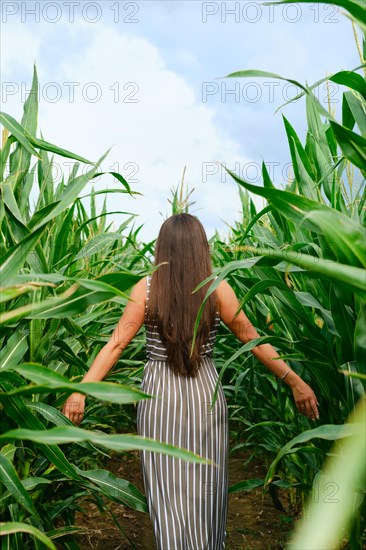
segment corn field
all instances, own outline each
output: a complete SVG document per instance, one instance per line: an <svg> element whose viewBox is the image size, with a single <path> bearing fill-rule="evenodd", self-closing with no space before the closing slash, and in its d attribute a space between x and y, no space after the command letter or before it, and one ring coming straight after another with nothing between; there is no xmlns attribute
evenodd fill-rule
<svg viewBox="0 0 366 550"><path fill-rule="evenodd" d="M263 161L261 185L254 185L227 170L238 186L241 214L224 242L217 233L210 240L214 271L206 299L223 278L233 286L242 308L261 336L242 346L222 322L220 327L214 357L229 406L231 432L236 442L231 452L245 449L265 463L268 475L255 481L245 479L229 488L230 493L258 488L275 495L279 488L287 491L293 508L305 510L288 543L288 549L359 548L366 544L365 454L366 320L365 188L366 168L366 7L361 0L333 1L363 34L359 66L333 74L309 86L297 81L307 122L306 141L302 143L290 121L282 114L294 175L282 188L273 182ZM145 497L130 480L119 478L103 467L109 451L150 450L197 462L206 462L200 455L136 435L135 418L137 401L150 398L139 389L145 360L145 330L143 326L103 382L78 384L102 347L106 344L122 313L133 285L152 271L155 240L142 243L129 215L115 231L108 225L106 200L98 212L94 188L89 198L89 213L81 200L84 187L100 174L99 167L108 151L95 163L37 137L38 107L38 77L34 65L32 86L19 123L9 113L0 113L2 127L0 229L0 344L1 354L0 377L0 518L1 550L79 549L75 514L86 497L106 512L111 501L148 513ZM254 346L270 342L286 362L312 387L319 400L320 419L314 422L298 414L289 388L270 373L250 352ZM340 113L331 113L316 100L316 87L328 80L344 87ZM74 391L87 394L85 417L79 428L60 412L65 399ZM190 194L181 184L170 199L172 213L191 210ZM54 173L55 156L74 160L71 174L56 184ZM114 172L115 188L104 193L138 195L120 173ZM262 71L239 70L226 78L283 77ZM266 206L258 212L251 197L254 193L266 199ZM33 208L30 202L31 190L38 190L38 200Z"/></svg>

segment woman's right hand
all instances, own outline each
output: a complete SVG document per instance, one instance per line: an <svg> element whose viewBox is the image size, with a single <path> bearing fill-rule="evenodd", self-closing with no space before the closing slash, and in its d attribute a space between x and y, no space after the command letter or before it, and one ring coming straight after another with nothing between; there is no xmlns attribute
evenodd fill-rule
<svg viewBox="0 0 366 550"><path fill-rule="evenodd" d="M74 392L67 399L63 407L62 412L65 416L69 418L75 425L79 425L81 422L84 414L85 404L86 395L80 393Z"/></svg>
<svg viewBox="0 0 366 550"><path fill-rule="evenodd" d="M300 378L296 385L295 384L292 388L295 403L300 413L301 413L313 420L319 419L319 414L317 406L319 404L315 394L311 387Z"/></svg>

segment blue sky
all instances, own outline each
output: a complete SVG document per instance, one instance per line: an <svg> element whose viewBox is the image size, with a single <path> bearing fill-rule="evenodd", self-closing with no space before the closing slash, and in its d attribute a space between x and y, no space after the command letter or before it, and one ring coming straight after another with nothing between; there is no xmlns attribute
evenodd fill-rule
<svg viewBox="0 0 366 550"><path fill-rule="evenodd" d="M240 206L237 185L227 176L218 163L222 162L251 182L260 185L260 167L263 159L272 173L275 185L282 188L291 171L289 153L281 112L288 118L304 142L306 127L305 98L283 108L275 114L276 109L296 94L296 90L285 82L271 79L222 79L226 74L243 69L260 69L311 84L329 74L344 69L352 69L360 64L351 23L337 7L309 4L266 6L261 2L221 2L175 1L105 2L2 2L2 109L20 121L24 99L31 83L33 62L36 62L40 84L39 127L45 139L96 161L109 147L113 146L102 166L103 171L118 169L143 196L134 199L124 195L107 195L108 210L138 213L136 225L145 224L140 237L149 240L156 237L163 219L170 211L170 190L177 185L186 166L186 182L196 203L192 210L203 222L209 237L217 229L223 238L227 232L227 225L239 218ZM332 107L340 120L342 88L331 83ZM111 177L105 176L93 184L97 190L119 186ZM67 172L71 168L58 158L59 169ZM113 216L117 225L127 217L124 213ZM323 86L319 91L319 99L324 103L326 91ZM262 199L253 197L259 209L263 204ZM81 194L91 191L91 184Z"/></svg>

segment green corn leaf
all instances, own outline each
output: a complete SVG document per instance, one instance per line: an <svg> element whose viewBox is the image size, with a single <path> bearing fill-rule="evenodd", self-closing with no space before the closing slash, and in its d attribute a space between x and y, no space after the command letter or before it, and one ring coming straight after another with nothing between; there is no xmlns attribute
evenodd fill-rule
<svg viewBox="0 0 366 550"><path fill-rule="evenodd" d="M98 161L94 167L86 173L74 178L67 185L63 190L59 198L59 202L51 212L39 223L33 228L36 229L42 225L43 226L49 221L53 219L66 209L67 207L77 199L81 191L85 186L95 175L98 168L109 152L109 149Z"/></svg>
<svg viewBox="0 0 366 550"><path fill-rule="evenodd" d="M46 421L51 423L57 426L61 425L68 426L74 426L73 422L61 412L61 411L54 407L45 403L39 401L33 402L27 401L26 405L31 411L35 411L43 417ZM81 442L76 444L87 449L94 452L103 454L108 458L108 454L102 452L93 445L88 442Z"/></svg>
<svg viewBox="0 0 366 550"><path fill-rule="evenodd" d="M69 158L81 162L85 164L89 164L93 165L98 164L91 161L81 156L70 151L43 140L27 135L30 142L35 148L57 154L63 157ZM39 153L38 155L40 159L41 158Z"/></svg>
<svg viewBox="0 0 366 550"><path fill-rule="evenodd" d="M314 437L322 437L333 435L330 439L346 438L331 449L321 471L315 478L313 484L313 489L306 501L303 517L297 524L289 542L288 549L293 550L300 548L315 548L323 550L338 547L343 537L348 535L353 517L356 513L364 498L364 490L366 478L365 469L366 440L365 436L366 426L366 401L363 396L357 403L348 420L344 426L322 426L306 433ZM333 494L330 499L329 487Z"/></svg>
<svg viewBox="0 0 366 550"><path fill-rule="evenodd" d="M132 193L130 186L127 181L120 173L116 172L101 172L94 175L93 178L95 178L101 175L108 174L113 175L125 188L128 193L132 196L135 194L143 195L139 192L134 192Z"/></svg>
<svg viewBox="0 0 366 550"><path fill-rule="evenodd" d="M265 478L265 487L272 481L278 462L286 455L302 449L302 447L296 447L296 445L309 441L315 438L319 438L329 440L335 440L347 437L353 437L358 436L362 438L362 435L364 431L364 426L361 421L357 423L337 425L326 424L310 430L305 431L289 441L279 452L269 468Z"/></svg>
<svg viewBox="0 0 366 550"><path fill-rule="evenodd" d="M30 514L39 520L40 518L31 498L22 484L13 465L5 456L0 453L0 481L12 495L16 501L22 505Z"/></svg>
<svg viewBox="0 0 366 550"><path fill-rule="evenodd" d="M39 540L41 542L48 548L51 550L57 550L56 546L53 543L49 537L48 537L41 531L35 527L27 523L17 522L0 522L0 535L4 536L22 532L31 534L34 538Z"/></svg>
<svg viewBox="0 0 366 550"><path fill-rule="evenodd" d="M29 255L30 254L41 237L47 226L42 226L31 233L17 244L9 253L0 267L0 280L2 286L8 286L13 282L13 278L18 272L23 265Z"/></svg>
<svg viewBox="0 0 366 550"><path fill-rule="evenodd" d="M13 462L15 453L17 449L18 448L11 444L6 444L8 445L4 445L0 450L0 453L11 462Z"/></svg>
<svg viewBox="0 0 366 550"><path fill-rule="evenodd" d="M72 392L77 392L92 396L96 398L111 402L120 403L126 403L135 402L152 396L143 392L139 389L110 382L94 382L72 383L64 376L48 368L38 364L29 362L30 363L23 363L12 368L15 371L24 377L32 381L37 386L24 387L18 388L5 394L0 393L0 400L7 400L8 396L20 394L25 395L29 393L44 393L54 389Z"/></svg>
<svg viewBox="0 0 366 550"><path fill-rule="evenodd" d="M359 23L362 28L366 27L365 23L366 17L366 10L363 3L353 0L332 0L331 2L327 2L323 0L315 0L311 3L318 4L324 4L324 3L338 6L348 11L351 16ZM280 0L282 1L270 2L264 2L263 5L270 5L289 4L294 3L294 0ZM309 0L296 0L297 3L309 3Z"/></svg>
<svg viewBox="0 0 366 550"><path fill-rule="evenodd" d="M121 235L118 233L109 232L96 235L89 241L85 245L74 257L73 262L78 260L82 258L86 258L97 254L102 251L106 251L110 243L117 242L121 239Z"/></svg>
<svg viewBox="0 0 366 550"><path fill-rule="evenodd" d="M361 169L366 177L366 139L347 128L346 128L335 122L331 121L330 122L336 138L345 157L356 166Z"/></svg>
<svg viewBox="0 0 366 550"><path fill-rule="evenodd" d="M41 431L45 428L40 420L34 416L32 412L27 408L22 399L16 396L13 397L7 396L5 414L9 415L18 425L29 429L29 431L36 430ZM66 476L71 479L77 480L81 479L74 467L67 459L62 451L57 446L45 444L42 439L36 444L45 457ZM8 393L14 389L13 385L5 378L5 372L0 378L0 388L4 393Z"/></svg>
<svg viewBox="0 0 366 550"><path fill-rule="evenodd" d="M19 200L20 211L29 199L24 193L24 181L22 187L18 186L29 169L31 160L31 153L25 148L23 144L19 142L10 157L10 173L14 178L12 184L11 193L17 196ZM23 111L23 116L21 122L21 126L28 136L36 136L38 116L38 80L36 68L34 64L32 84L30 92L24 104ZM7 203L9 207L13 207L13 211L15 210L10 197L10 189L7 189ZM21 220L22 216L16 216Z"/></svg>
<svg viewBox="0 0 366 550"><path fill-rule="evenodd" d="M88 306L108 300L118 296L128 300L128 296L122 291L129 288L142 277L139 275L127 272L117 272L103 275L94 280L78 278L68 278L77 281L63 293L57 296L53 296L39 302L31 302L12 311L5 312L0 314L0 322L2 323L15 321L25 317L35 319L61 318L70 317L83 312ZM52 277L48 275L32 274L33 279L37 277L52 280Z"/></svg>
<svg viewBox="0 0 366 550"><path fill-rule="evenodd" d="M363 77L354 71L341 71L331 76L331 80L336 83L346 86L360 93L366 101L366 83Z"/></svg>
<svg viewBox="0 0 366 550"><path fill-rule="evenodd" d="M22 284L16 285L8 287L0 287L0 303L8 301L30 292L35 292L41 288L39 287L45 286L49 286L49 283L45 283L35 282L36 283Z"/></svg>
<svg viewBox="0 0 366 550"><path fill-rule="evenodd" d="M366 265L366 261L364 252L365 232L364 228L342 213L321 203L291 192L277 189L272 189L253 185L240 178L235 174L225 167L226 171L232 176L234 180L248 190L256 194L264 197L278 210L287 218L297 224L301 224L311 231L323 234L328 238L333 250L339 253L343 261L347 258L351 264Z"/></svg>
<svg viewBox="0 0 366 550"><path fill-rule="evenodd" d="M21 176L21 172L17 170L17 172L8 176L4 182L0 184L2 195L3 201L16 219L23 224L24 224L23 218L16 199L13 188L14 188L17 180ZM24 151L23 147L20 148Z"/></svg>
<svg viewBox="0 0 366 550"><path fill-rule="evenodd" d="M39 154L33 147L31 143L30 137L24 129L12 116L2 112L0 112L0 123L11 132L11 133L25 149L29 154L40 158Z"/></svg>
<svg viewBox="0 0 366 550"><path fill-rule="evenodd" d="M353 119L357 124L362 136L366 139L366 101L362 101L352 92L345 92L343 95L345 102L348 106L351 113ZM346 125L349 130L352 130L352 128Z"/></svg>
<svg viewBox="0 0 366 550"><path fill-rule="evenodd" d="M22 331L18 330L13 333L9 338L7 343L1 350L1 358L0 371L13 368L21 361L28 349L28 335L23 333Z"/></svg>
<svg viewBox="0 0 366 550"><path fill-rule="evenodd" d="M306 270L311 270L335 281L339 281L348 285L364 299L366 299L366 285L365 270L361 268L355 267L316 257L296 252L286 251L285 252L269 249L253 247L247 247L248 250L262 255L284 260L299 266Z"/></svg>
<svg viewBox="0 0 366 550"><path fill-rule="evenodd" d="M235 493L241 491L251 491L256 488L263 486L264 482L264 479L257 478L253 478L251 479L239 482L230 486L228 490L229 493Z"/></svg>
<svg viewBox="0 0 366 550"><path fill-rule="evenodd" d="M116 502L126 504L131 508L143 512L148 512L147 502L145 497L133 484L126 480L119 478L109 471L99 469L83 471L78 468L78 471L81 476L91 481L100 488L103 493Z"/></svg>
<svg viewBox="0 0 366 550"><path fill-rule="evenodd" d="M160 453L175 457L189 462L211 464L209 465L218 466L214 462L190 451L169 444L156 441L150 438L132 434L114 434L110 435L90 431L75 427L65 427L59 426L48 430L38 430L16 429L12 430L0 435L0 442L5 442L13 440L28 440L40 443L46 443L50 445L71 443L81 441L90 441L95 444L116 451L143 450Z"/></svg>
<svg viewBox="0 0 366 550"><path fill-rule="evenodd" d="M248 69L231 73L225 76L224 78L234 78L255 77L259 77L272 78L277 79L284 80L292 84L306 92L306 88L302 84L295 80L283 77L275 73L259 70Z"/></svg>

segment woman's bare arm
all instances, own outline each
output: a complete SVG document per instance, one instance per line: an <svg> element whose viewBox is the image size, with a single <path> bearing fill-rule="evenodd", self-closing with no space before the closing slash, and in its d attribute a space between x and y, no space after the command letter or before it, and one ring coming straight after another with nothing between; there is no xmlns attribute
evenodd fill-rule
<svg viewBox="0 0 366 550"><path fill-rule="evenodd" d="M133 288L130 295L133 301L129 300L119 321L109 340L100 351L80 383L87 382L102 381L118 360L122 352L137 333L141 327L144 321L146 298L146 277L138 282ZM63 406L62 412L66 416L76 425L80 424L84 413L86 395L78 392L73 392L67 399Z"/></svg>
<svg viewBox="0 0 366 550"><path fill-rule="evenodd" d="M260 336L242 309L235 319L234 317L235 313L239 307L239 302L234 291L227 281L222 280L216 291L217 299L217 307L221 319L225 324L238 338L241 342L246 343ZM316 397L312 389L291 369L283 380L293 390L296 403L300 411L312 418L318 417L317 402ZM276 359L279 355L271 344L267 343L252 348L251 352L272 372L279 377L285 374L290 368L282 359Z"/></svg>
<svg viewBox="0 0 366 550"><path fill-rule="evenodd" d="M146 277L143 277L132 289L130 296L134 301L129 300L119 321L109 340L100 351L81 382L99 381L103 380L110 370L118 360L122 352L132 340L142 326L144 320L146 297Z"/></svg>

